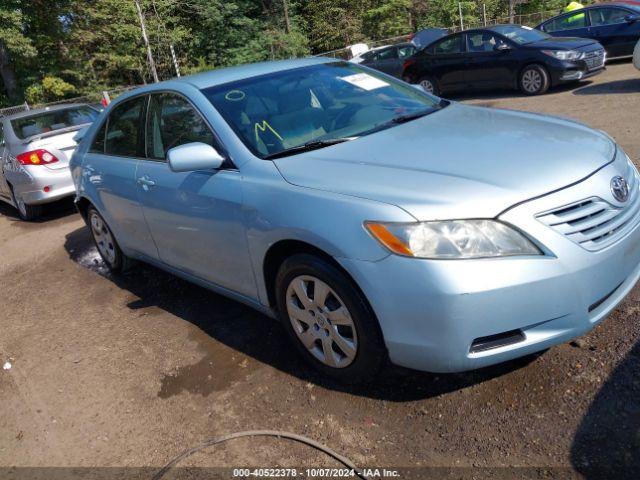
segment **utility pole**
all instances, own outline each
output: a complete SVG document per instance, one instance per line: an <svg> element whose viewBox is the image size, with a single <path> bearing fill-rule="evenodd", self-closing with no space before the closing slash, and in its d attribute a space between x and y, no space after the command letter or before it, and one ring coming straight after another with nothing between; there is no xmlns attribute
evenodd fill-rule
<svg viewBox="0 0 640 480"><path fill-rule="evenodd" d="M141 26L142 32L142 36L146 46L148 60L150 67L154 80L157 84L159 81L155 63L152 54L149 42L147 35L143 16L141 8L138 0L134 0L139 18Z"/></svg>
<svg viewBox="0 0 640 480"><path fill-rule="evenodd" d="M170 49L172 57L172 59L176 73L176 76L179 77L181 76L178 63L173 44L170 44Z"/></svg>
<svg viewBox="0 0 640 480"><path fill-rule="evenodd" d="M462 6L461 2L458 2L459 7L460 23L461 30L464 30L464 21L463 17Z"/></svg>

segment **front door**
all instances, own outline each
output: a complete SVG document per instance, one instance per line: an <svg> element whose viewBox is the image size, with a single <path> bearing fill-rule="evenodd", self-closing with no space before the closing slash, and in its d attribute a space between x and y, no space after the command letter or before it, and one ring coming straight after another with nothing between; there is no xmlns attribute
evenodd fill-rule
<svg viewBox="0 0 640 480"><path fill-rule="evenodd" d="M609 57L614 57L629 56L633 54L634 47L640 36L640 22L629 22L625 19L633 13L625 9L610 7L603 7L589 10L591 25L590 29L594 38L598 40L605 48Z"/></svg>
<svg viewBox="0 0 640 480"><path fill-rule="evenodd" d="M544 24L543 30L555 37L570 37L591 38L595 38L594 34L590 30L586 11L580 9L551 20Z"/></svg>
<svg viewBox="0 0 640 480"><path fill-rule="evenodd" d="M515 74L518 62L515 58L515 47L510 46L500 36L488 31L467 33L467 54L469 58L469 66L467 72L467 83L474 88L493 88L512 87L515 83ZM497 51L497 48L504 45L512 48Z"/></svg>
<svg viewBox="0 0 640 480"><path fill-rule="evenodd" d="M158 93L151 96L147 125L147 160L140 161L136 175L139 183L138 194L143 207L145 217L163 263L187 273L250 297L256 297L256 287L249 255L245 229L242 219L242 178L238 170L231 168L185 172L171 172L166 159L167 151L174 147L193 142L202 142L219 148L211 129L191 104L184 97L171 93Z"/></svg>

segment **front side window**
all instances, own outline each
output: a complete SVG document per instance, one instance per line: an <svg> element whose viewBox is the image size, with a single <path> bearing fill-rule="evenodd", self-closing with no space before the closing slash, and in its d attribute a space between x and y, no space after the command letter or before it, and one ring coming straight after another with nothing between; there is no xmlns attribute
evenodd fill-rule
<svg viewBox="0 0 640 480"><path fill-rule="evenodd" d="M578 12L562 17L552 20L545 25L545 31L553 32L583 28L587 26L586 14L582 11L578 11Z"/></svg>
<svg viewBox="0 0 640 480"><path fill-rule="evenodd" d="M399 58L403 59L411 56L415 53L416 49L414 46L406 46L398 48L398 50Z"/></svg>
<svg viewBox="0 0 640 480"><path fill-rule="evenodd" d="M145 109L146 96L142 96L126 101L115 107L108 119L107 130L105 138L105 153L109 155L125 156L130 157L140 157L144 156L143 116Z"/></svg>
<svg viewBox="0 0 640 480"><path fill-rule="evenodd" d="M425 114L442 107L439 99L427 95L407 84L347 62L335 62L287 70L203 89L204 94L232 128L247 147L256 155L263 158L315 141L331 141L369 134L377 129L390 128L399 122L397 117L421 112Z"/></svg>
<svg viewBox="0 0 640 480"><path fill-rule="evenodd" d="M18 118L11 121L12 127L15 134L19 139L25 139L34 136L66 129L73 129L80 126L91 123L97 118L99 112L88 106L81 106L79 107L67 108L50 111Z"/></svg>
<svg viewBox="0 0 640 480"><path fill-rule="evenodd" d="M214 136L208 126L188 101L178 95L167 93L152 95L149 110L147 129L147 157L151 159L164 160L169 149L188 143L199 142L214 146Z"/></svg>
<svg viewBox="0 0 640 480"><path fill-rule="evenodd" d="M95 137L89 149L89 152L96 153L105 153L105 138L107 122L103 122L103 124L100 128Z"/></svg>
<svg viewBox="0 0 640 480"><path fill-rule="evenodd" d="M630 14L628 11L617 8L598 8L589 11L592 26L600 26L616 24L625 23L625 17Z"/></svg>
<svg viewBox="0 0 640 480"><path fill-rule="evenodd" d="M383 51L379 52L376 59L378 60L382 60L397 59L398 57L398 53L396 48L388 48L390 49L381 50Z"/></svg>
<svg viewBox="0 0 640 480"><path fill-rule="evenodd" d="M499 46L505 42L494 34L487 32L482 32L480 33L467 34L467 48L469 52L481 53L482 52L493 52L497 46Z"/></svg>
<svg viewBox="0 0 640 480"><path fill-rule="evenodd" d="M447 38L435 44L434 49L434 54L438 55L438 54L442 55L451 54L462 53L463 49L462 35L458 35L451 37Z"/></svg>

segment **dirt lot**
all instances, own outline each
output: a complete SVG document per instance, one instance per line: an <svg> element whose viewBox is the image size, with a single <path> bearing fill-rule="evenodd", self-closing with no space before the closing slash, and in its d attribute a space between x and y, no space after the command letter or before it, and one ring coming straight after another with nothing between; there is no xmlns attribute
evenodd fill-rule
<svg viewBox="0 0 640 480"><path fill-rule="evenodd" d="M187 448L213 436L245 430L274 429L304 434L328 445L363 467L490 467L478 476L515 477L530 471L499 467L545 467L548 472L534 471L535 478L579 475L594 477L599 467L621 464L640 469L640 288L636 288L612 315L584 339L552 349L538 356L466 374L436 375L389 368L376 386L353 388L331 384L305 367L289 347L279 325L250 309L144 265L125 277L111 277L104 271L79 216L74 213L70 202L61 202L41 222L29 224L17 220L11 208L0 205L0 364L9 361L12 368L0 371L0 466L159 467ZM532 99L503 93L460 99L470 103L547 113L574 118L610 133L636 161L640 158L640 73L627 63L615 64L591 82ZM274 439L242 439L198 453L179 464L198 466L329 466L337 464L311 449ZM0 477L25 476L25 471L0 470ZM455 476L470 476L470 469L449 471Z"/></svg>

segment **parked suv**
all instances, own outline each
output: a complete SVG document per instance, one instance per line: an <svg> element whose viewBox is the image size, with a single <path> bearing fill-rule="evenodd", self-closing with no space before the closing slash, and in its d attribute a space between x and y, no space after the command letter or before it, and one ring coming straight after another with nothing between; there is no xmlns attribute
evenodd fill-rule
<svg viewBox="0 0 640 480"><path fill-rule="evenodd" d="M395 364L436 372L466 371L529 354L589 332L621 301L640 277L640 181L631 161L609 136L569 120L451 103L366 67L332 59L310 58L223 69L139 88L116 99L86 133L71 163L79 209L107 266L116 271L130 264L129 259L142 260L249 305L280 320L300 354L326 374L349 382L372 378L388 358Z"/></svg>
<svg viewBox="0 0 640 480"><path fill-rule="evenodd" d="M68 162L76 147L74 136L78 131L92 123L98 117L98 112L89 106L81 104L70 104L22 112L0 118L0 200L15 206L21 218L25 220L33 220L40 215L42 205L75 194L75 189L68 166Z"/></svg>

